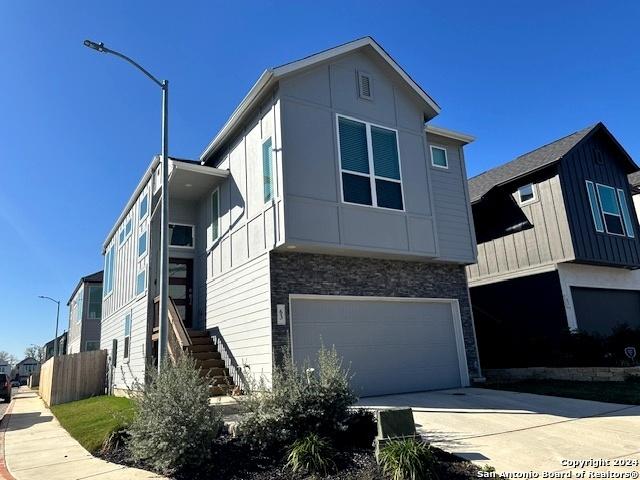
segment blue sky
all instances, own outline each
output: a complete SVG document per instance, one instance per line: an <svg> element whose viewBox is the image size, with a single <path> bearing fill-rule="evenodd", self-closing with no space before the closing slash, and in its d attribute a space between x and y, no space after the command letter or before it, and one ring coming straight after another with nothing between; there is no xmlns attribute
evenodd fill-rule
<svg viewBox="0 0 640 480"><path fill-rule="evenodd" d="M601 119L633 156L640 161L639 113L640 109L640 38L637 34L640 6L637 2L542 1L532 2L494 1L349 2L345 1L175 2L156 1L60 2L27 0L0 2L0 348L21 356L26 346L53 338L55 305L38 299L39 293L62 299L61 330L67 327L66 302L80 276L102 269L101 244L147 165L160 146L160 92L149 81L118 59L97 54L81 45L85 38L97 39L136 58L159 77L171 79L170 153L178 157L196 158L263 70L364 35L372 35L443 108L435 124L476 135L478 140L466 149L468 171L473 175Z"/></svg>

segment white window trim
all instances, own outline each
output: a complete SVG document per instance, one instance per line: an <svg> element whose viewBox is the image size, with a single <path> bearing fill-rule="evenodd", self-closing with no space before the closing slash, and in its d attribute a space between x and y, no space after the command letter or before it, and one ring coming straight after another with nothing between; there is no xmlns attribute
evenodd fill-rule
<svg viewBox="0 0 640 480"><path fill-rule="evenodd" d="M130 237L132 236L133 230L133 225L131 215L129 215L128 218L123 221L121 225L120 231L118 234L118 248L122 248L127 242ZM126 230L126 226L128 222L131 222L131 228L129 233L127 235ZM121 242L120 240L120 233L124 233L124 237L123 238Z"/></svg>
<svg viewBox="0 0 640 480"><path fill-rule="evenodd" d="M145 221L149 214L150 206L149 198L150 198L148 193L145 189L145 191L140 197L140 201L138 205L137 214L139 221L138 223L141 223ZM140 211L142 203L142 201L146 196L147 202L147 206L145 214L141 217L140 216Z"/></svg>
<svg viewBox="0 0 640 480"><path fill-rule="evenodd" d="M169 247L172 248L187 250L191 250L195 249L195 225L191 224L187 224L175 222L169 222L169 226L173 225L176 226L182 226L191 227L192 231L192 241L193 245L191 246L184 246L174 245L170 243L171 239L171 238L167 239L169 240Z"/></svg>
<svg viewBox="0 0 640 480"><path fill-rule="evenodd" d="M213 226L214 217L217 221L218 227L218 233L217 237L213 238L213 227L211 230L210 243L211 247L216 241L220 239L221 235L220 228L220 190L218 186L211 194L209 200L212 208L212 201L214 195L217 194L218 201L217 202L217 212L213 212L213 207L211 210L211 220L210 225Z"/></svg>
<svg viewBox="0 0 640 480"><path fill-rule="evenodd" d="M400 155L398 130L393 128L369 122L342 114L336 114L336 128L339 170L339 180L342 203L361 207L379 209L394 212L406 212L406 206L404 194L402 171L402 164ZM364 124L366 128L367 143L369 167L369 174L349 170L342 168L340 141L339 119L340 117ZM391 178L375 175L375 168L373 154L371 131L372 126L388 130L395 132L396 138L396 145L398 157L399 180ZM343 184L342 173L345 173L369 178L371 191L372 205L368 205L346 201L344 197L344 188ZM396 209L377 205L377 194L375 180L377 179L400 184L403 209Z"/></svg>
<svg viewBox="0 0 640 480"><path fill-rule="evenodd" d="M144 229L139 233L138 237L138 241L136 245L136 253L138 261L142 260L143 259L148 255L149 245L149 239L148 230ZM139 251L139 246L140 238L143 236L141 235L145 235L145 249L144 253L140 254Z"/></svg>
<svg viewBox="0 0 640 480"><path fill-rule="evenodd" d="M107 270L107 264L106 260L109 250L113 249L113 255L115 256L116 247L113 243L107 250L105 256L105 267L104 269L105 273L105 277L103 283L103 301L109 298L113 293L115 289L115 285L114 281L116 266L116 262L115 257L113 263L113 268L110 272L111 284L111 290L107 292L106 290L107 280L106 276Z"/></svg>
<svg viewBox="0 0 640 480"><path fill-rule="evenodd" d="M438 145L430 145L430 149L431 165L432 167L441 169L446 170L450 169L449 168L448 156L446 147ZM436 149L444 151L446 165L444 166L438 165L434 163L434 159L433 150Z"/></svg>
<svg viewBox="0 0 640 480"><path fill-rule="evenodd" d="M613 191L617 206L620 211L620 206L618 202L617 193L615 188L608 185L597 183L595 183L599 206L600 211L602 216L603 224L606 233L610 235L622 237L626 237L626 229L622 215L622 211L617 215L619 217L624 233L620 234L613 232L609 232L608 229L605 215L617 216L614 214L610 213L604 211L602 207L602 202L599 187L607 188Z"/></svg>
<svg viewBox="0 0 640 480"><path fill-rule="evenodd" d="M131 346L132 320L133 322L132 310L125 314L124 323L125 321L124 330L122 355L123 353L123 363L128 363L131 356L131 350L132 350ZM129 335L126 335L126 320L129 316ZM129 339L128 351L125 352L125 343L126 338L130 338ZM127 354L125 357L125 353Z"/></svg>
<svg viewBox="0 0 640 480"><path fill-rule="evenodd" d="M516 192L518 197L518 202L520 206L524 206L535 202L538 200L538 195L536 185L536 184L532 182L527 184L520 186ZM520 189L531 184L533 197L531 199L523 201L521 197Z"/></svg>
<svg viewBox="0 0 640 480"><path fill-rule="evenodd" d="M630 238L635 238L635 230L633 226L633 218L632 213L629 209L629 204L626 197L624 189L617 188L617 198L622 217L624 229L627 237ZM630 226L632 231L630 233L627 227L627 223L624 216L624 211L625 209L629 217ZM623 200L625 208L623 210Z"/></svg>
<svg viewBox="0 0 640 480"><path fill-rule="evenodd" d="M271 148L272 152L271 161L271 170L270 174L271 178L271 199L267 200L264 199L264 170L262 171L263 199L262 197L264 205L272 204L275 200L276 196L274 181L274 170L275 172L274 164L275 160L273 135L270 135L261 139L261 157L263 170L264 168L264 145L267 141L271 140Z"/></svg>
<svg viewBox="0 0 640 480"><path fill-rule="evenodd" d="M138 299L145 296L147 294L148 284L148 274L147 270L146 265L142 268L137 270L136 277L135 276L134 294L135 294L133 298ZM141 274L144 273L145 279L144 283L144 287L142 291L138 293L137 290L137 284L139 275Z"/></svg>

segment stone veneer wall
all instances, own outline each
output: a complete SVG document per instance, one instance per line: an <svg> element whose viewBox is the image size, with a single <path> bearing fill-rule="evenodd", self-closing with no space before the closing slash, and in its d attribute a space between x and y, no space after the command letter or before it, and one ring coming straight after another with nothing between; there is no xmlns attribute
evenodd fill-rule
<svg viewBox="0 0 640 480"><path fill-rule="evenodd" d="M556 380L579 381L608 381L621 382L630 377L635 377L640 378L640 367L531 367L527 368L495 369L483 370L488 383L507 382L515 382L525 380Z"/></svg>
<svg viewBox="0 0 640 480"><path fill-rule="evenodd" d="M469 374L471 380L481 376L465 270L463 265L441 264L412 261L387 260L383 259L272 251L270 261L272 322L272 330L274 358L277 363L281 360L283 349L289 349L289 294L302 294L401 297L428 298L457 298L459 302ZM287 312L287 326L279 326L276 322L276 314L277 304L285 304Z"/></svg>

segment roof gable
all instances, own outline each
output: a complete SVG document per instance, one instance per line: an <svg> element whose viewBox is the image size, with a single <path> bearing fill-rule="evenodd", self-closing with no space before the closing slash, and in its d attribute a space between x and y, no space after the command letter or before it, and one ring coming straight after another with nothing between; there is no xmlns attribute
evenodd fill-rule
<svg viewBox="0 0 640 480"><path fill-rule="evenodd" d="M201 154L200 159L202 163L226 140L234 129L243 119L257 100L277 82L283 78L337 57L365 48L372 50L390 67L421 100L431 113L431 118L435 117L440 111L440 107L371 36L367 36L311 55L304 58L265 70L235 110L221 129Z"/></svg>
<svg viewBox="0 0 640 480"><path fill-rule="evenodd" d="M512 181L558 162L578 145L585 141L597 132L601 132L607 135L608 137L620 151L632 170L637 170L638 168L629 155L603 124L601 122L573 133L518 157L511 161L469 179L469 189L471 203L478 202L493 188Z"/></svg>

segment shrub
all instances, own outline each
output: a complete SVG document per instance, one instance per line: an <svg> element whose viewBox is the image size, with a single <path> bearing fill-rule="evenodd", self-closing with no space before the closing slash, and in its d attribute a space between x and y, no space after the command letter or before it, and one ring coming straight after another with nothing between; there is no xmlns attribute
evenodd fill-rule
<svg viewBox="0 0 640 480"><path fill-rule="evenodd" d="M307 362L300 369L286 355L282 366L274 372L272 390L267 392L262 382L259 389L250 388L244 405L244 415L238 429L240 436L250 444L264 449L269 447L278 448L289 445L311 433L315 433L333 442L340 433L346 431L346 422L350 416L349 407L357 400L349 386L349 373L342 368L342 361L334 349L323 348L318 352L317 369L310 368Z"/></svg>
<svg viewBox="0 0 640 480"><path fill-rule="evenodd" d="M335 463L333 460L335 453L329 441L313 433L295 441L289 449L286 467L290 469L295 473L304 472L311 474L319 474L326 475L328 471L335 469Z"/></svg>
<svg viewBox="0 0 640 480"><path fill-rule="evenodd" d="M213 441L220 429L221 417L218 411L209 405L209 387L207 381L201 376L194 360L189 356L183 355L173 364L165 363L160 373L151 368L150 381L142 392L134 398L137 413L129 429L130 436L129 449L134 459L144 461L157 471L168 474L183 470L187 467L197 467L209 459Z"/></svg>
<svg viewBox="0 0 640 480"><path fill-rule="evenodd" d="M377 425L373 411L362 409L357 409L351 411L345 423L345 431L339 435L338 444L344 447L371 448L373 444L374 439L377 434Z"/></svg>
<svg viewBox="0 0 640 480"><path fill-rule="evenodd" d="M434 469L436 463L436 459L430 447L426 443L412 439L399 440L391 441L382 448L379 455L379 461L384 473L392 478L392 480L420 480L437 479Z"/></svg>

